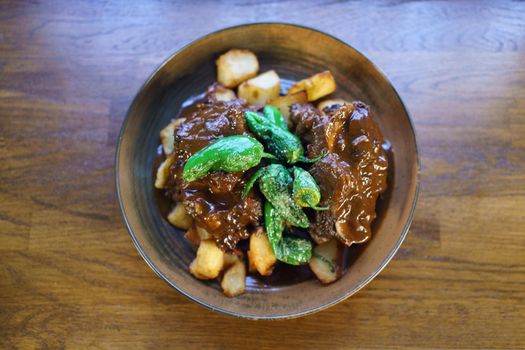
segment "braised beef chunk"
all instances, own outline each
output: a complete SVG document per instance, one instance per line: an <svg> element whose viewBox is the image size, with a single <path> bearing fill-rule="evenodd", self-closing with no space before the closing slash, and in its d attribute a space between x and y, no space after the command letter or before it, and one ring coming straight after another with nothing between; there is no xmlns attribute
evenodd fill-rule
<svg viewBox="0 0 525 350"><path fill-rule="evenodd" d="M336 222L340 220L341 216L347 215L346 211L351 210L350 202L357 190L357 179L351 166L346 162L336 153L329 153L327 156L315 163L310 170L312 175L320 187L322 200L320 205L325 206L329 206L331 210L316 212L310 227L310 234L317 243L322 243L327 241L333 237L337 237L337 233L335 229Z"/></svg>
<svg viewBox="0 0 525 350"><path fill-rule="evenodd" d="M319 144L322 140L317 140L313 137L317 136L312 131L313 127L318 125L322 126L328 122L328 117L320 113L317 108L310 104L299 104L297 103L290 106L290 118L293 123L294 130L291 130L305 143L314 146Z"/></svg>
<svg viewBox="0 0 525 350"><path fill-rule="evenodd" d="M302 139L306 141L309 158L328 152L327 156L313 165L310 171L321 188L322 206L329 205L329 210L316 212L310 228L310 234L319 244L334 236L347 245L366 241L371 235L371 223L376 218L375 207L377 197L386 189L387 159L382 147L383 139L377 125L372 119L367 106L361 102L355 102L351 105L343 105L333 109L325 116L309 105L294 105L291 109L291 119L296 124L295 129L302 134Z"/></svg>
<svg viewBox="0 0 525 350"><path fill-rule="evenodd" d="M323 110L324 113L326 114L330 114L335 112L343 105L341 104L333 104L329 106L326 106Z"/></svg>
<svg viewBox="0 0 525 350"><path fill-rule="evenodd" d="M168 187L174 201L183 202L188 212L193 218L197 225L207 230L216 240L222 250L233 250L239 240L248 238L250 233L255 226L259 225L259 219L262 215L260 199L253 197L241 199L241 194L250 173L235 173L213 172L198 180L187 183L182 180L182 172L185 162L189 157L215 140L223 137L247 133L244 118L244 106L240 101L224 102L206 100L189 107L181 113L180 118L187 118L175 131L175 161L170 170L171 177Z"/></svg>
<svg viewBox="0 0 525 350"><path fill-rule="evenodd" d="M198 226L206 229L216 240L220 248L227 251L234 250L239 240L246 239L259 223L259 219L262 215L261 204L258 198L249 197L244 200L240 196L245 186L246 180L241 173L233 173L213 172L203 178L184 185L184 203L189 215L193 217Z"/></svg>
<svg viewBox="0 0 525 350"><path fill-rule="evenodd" d="M179 117L187 119L179 127L175 129L175 140L174 144L175 156L175 161L171 169L172 174L175 182L171 187L176 190L173 194L175 201L181 201L184 199L182 191L182 178L181 176L184 164L189 157L215 140L224 137L246 133L246 127L244 119L244 106L237 100L230 102L216 102L212 100L204 100L204 101L191 105L180 113Z"/></svg>

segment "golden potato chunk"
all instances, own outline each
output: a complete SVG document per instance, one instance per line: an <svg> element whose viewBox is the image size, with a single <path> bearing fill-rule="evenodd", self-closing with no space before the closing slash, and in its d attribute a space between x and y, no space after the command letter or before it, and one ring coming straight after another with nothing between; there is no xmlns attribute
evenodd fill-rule
<svg viewBox="0 0 525 350"><path fill-rule="evenodd" d="M256 75L259 69L259 64L256 55L251 51L243 49L232 49L222 55L216 60L217 70L217 79L219 83L226 87L232 88L235 87L244 81L253 77Z"/></svg>
<svg viewBox="0 0 525 350"><path fill-rule="evenodd" d="M249 260L250 267L255 269L260 275L266 276L270 275L276 262L276 258L272 250L265 231L262 228L253 233L250 237L248 256Z"/></svg>
<svg viewBox="0 0 525 350"><path fill-rule="evenodd" d="M155 188L159 189L163 189L165 186L169 176L169 169L172 164L173 164L174 160L174 155L170 154L160 165L158 169L157 169L155 182L154 184Z"/></svg>
<svg viewBox="0 0 525 350"><path fill-rule="evenodd" d="M168 214L167 218L170 223L174 226L181 229L187 230L191 227L193 222L192 218L188 215L184 206L182 203L177 203L170 213Z"/></svg>
<svg viewBox="0 0 525 350"><path fill-rule="evenodd" d="M318 108L323 114L325 113L324 110L326 107L330 108L339 105L350 104L352 103L343 99L329 99L323 101L318 104Z"/></svg>
<svg viewBox="0 0 525 350"><path fill-rule="evenodd" d="M307 95L308 101L314 101L331 93L336 90L336 81L329 70L316 74L306 79L301 80L295 84L289 89L288 94L291 94L302 90L306 91Z"/></svg>
<svg viewBox="0 0 525 350"><path fill-rule="evenodd" d="M225 87L220 84L216 83L209 88L208 93L210 96L214 97L216 101L228 102L233 100L236 99L236 95L234 91L231 89Z"/></svg>
<svg viewBox="0 0 525 350"><path fill-rule="evenodd" d="M231 253L226 253L224 256L224 264L223 268L227 269L229 267L236 263L237 261L241 260L241 256Z"/></svg>
<svg viewBox="0 0 525 350"><path fill-rule="evenodd" d="M250 259L250 255L249 251L247 252L248 258L248 271L252 273L255 272L257 272L257 270L252 259Z"/></svg>
<svg viewBox="0 0 525 350"><path fill-rule="evenodd" d="M225 295L229 297L234 297L241 294L245 291L246 268L245 263L241 259L237 259L234 264L229 267L225 272L221 281L221 286Z"/></svg>
<svg viewBox="0 0 525 350"><path fill-rule="evenodd" d="M174 151L174 134L175 130L181 123L185 121L185 118L180 118L173 121L169 124L163 129L161 130L160 135L161 142L163 149L165 155L167 156Z"/></svg>
<svg viewBox="0 0 525 350"><path fill-rule="evenodd" d="M287 95L278 97L272 100L267 104L269 104L278 108L287 121L289 121L290 110L290 106L295 103L299 103L304 104L308 102L307 95L305 91L300 91Z"/></svg>
<svg viewBox="0 0 525 350"><path fill-rule="evenodd" d="M339 270L338 257L339 253L337 240L332 240L325 243L319 244L314 248L312 257L309 263L309 265L312 271L323 284L327 284L333 282L339 278Z"/></svg>
<svg viewBox="0 0 525 350"><path fill-rule="evenodd" d="M260 106L264 105L269 101L278 97L280 93L280 79L276 72L272 70L270 70L242 83L238 89L238 96L246 100L249 105Z"/></svg>
<svg viewBox="0 0 525 350"><path fill-rule="evenodd" d="M211 240L205 240L201 241L195 258L190 265L189 270L191 274L200 279L212 279L218 277L223 267L224 261L224 253L217 246L215 241Z"/></svg>
<svg viewBox="0 0 525 350"><path fill-rule="evenodd" d="M207 240L211 238L211 236L209 232L205 229L201 227L196 225L196 229L197 233L201 240Z"/></svg>

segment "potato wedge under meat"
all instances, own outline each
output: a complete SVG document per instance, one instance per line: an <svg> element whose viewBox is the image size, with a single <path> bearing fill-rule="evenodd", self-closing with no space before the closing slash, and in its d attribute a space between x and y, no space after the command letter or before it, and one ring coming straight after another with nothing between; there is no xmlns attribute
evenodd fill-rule
<svg viewBox="0 0 525 350"><path fill-rule="evenodd" d="M190 229L192 225L193 221L191 217L187 212L183 204L178 202L169 214L168 214L167 218L170 223L174 226L181 229L186 230Z"/></svg>
<svg viewBox="0 0 525 350"><path fill-rule="evenodd" d="M250 239L248 255L250 266L254 268L260 274L264 276L270 275L276 262L276 258L272 250L264 229L259 229L251 235Z"/></svg>
<svg viewBox="0 0 525 350"><path fill-rule="evenodd" d="M350 104L352 103L343 99L329 99L321 102L317 106L320 111L324 114L325 114L325 108L329 107L328 108L328 111L331 107L332 108L346 104Z"/></svg>
<svg viewBox="0 0 525 350"><path fill-rule="evenodd" d="M260 106L264 105L269 101L278 97L280 93L280 79L276 72L272 70L270 70L242 83L238 89L238 97L247 100L248 104L255 106L255 105Z"/></svg>
<svg viewBox="0 0 525 350"><path fill-rule="evenodd" d="M267 104L277 107L282 114L286 119L289 123L290 106L295 103L299 103L304 104L308 102L307 95L305 91L300 91L287 95L278 97L272 100Z"/></svg>
<svg viewBox="0 0 525 350"><path fill-rule="evenodd" d="M301 80L295 84L289 89L288 94L291 94L303 90L307 92L308 101L314 101L329 94L334 92L336 89L336 81L329 70L316 74L306 79Z"/></svg>
<svg viewBox="0 0 525 350"><path fill-rule="evenodd" d="M245 262L238 258L234 264L227 268L222 278L221 282L221 286L225 295L229 297L234 297L241 294L245 292L246 276L246 267Z"/></svg>
<svg viewBox="0 0 525 350"><path fill-rule="evenodd" d="M169 124L163 129L162 129L160 133L160 137L164 153L167 156L174 151L174 134L175 130L180 124L186 120L185 118L179 118Z"/></svg>
<svg viewBox="0 0 525 350"><path fill-rule="evenodd" d="M256 55L251 51L243 49L232 49L222 55L216 60L217 70L217 79L219 83L226 87L232 88L235 87L244 81L256 76L259 69L259 64Z"/></svg>
<svg viewBox="0 0 525 350"><path fill-rule="evenodd" d="M340 275L338 265L339 256L338 243L336 240L332 240L325 243L319 244L314 248L312 257L309 263L309 265L312 271L323 284L327 284L333 282L338 279Z"/></svg>
<svg viewBox="0 0 525 350"><path fill-rule="evenodd" d="M165 188L169 175L169 169L172 164L173 164L174 160L174 155L170 154L161 164L157 170L156 175L155 183L154 184L155 188L160 189L161 189Z"/></svg>
<svg viewBox="0 0 525 350"><path fill-rule="evenodd" d="M189 269L191 274L200 279L212 279L218 277L223 267L224 261L224 252L218 248L215 241L211 240L203 240L200 244L195 258L190 265Z"/></svg>

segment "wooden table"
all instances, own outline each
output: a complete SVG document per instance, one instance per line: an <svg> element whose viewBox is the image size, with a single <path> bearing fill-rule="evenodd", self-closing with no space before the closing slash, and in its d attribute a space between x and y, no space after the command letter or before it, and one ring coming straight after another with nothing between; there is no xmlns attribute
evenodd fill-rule
<svg viewBox="0 0 525 350"><path fill-rule="evenodd" d="M525 3L521 2L344 2L283 2L242 0L228 3L93 1L0 2L0 348L197 348L313 348L525 348ZM278 322L246 321L210 312L184 298L153 274L132 245L119 211L114 188L114 153L117 134L130 101L145 79L162 60L189 41L225 26L258 21L285 21L312 26L338 36L366 54L386 72L407 104L416 125L422 164L422 191L412 228L400 251L380 276L352 298L324 312L299 319Z"/></svg>

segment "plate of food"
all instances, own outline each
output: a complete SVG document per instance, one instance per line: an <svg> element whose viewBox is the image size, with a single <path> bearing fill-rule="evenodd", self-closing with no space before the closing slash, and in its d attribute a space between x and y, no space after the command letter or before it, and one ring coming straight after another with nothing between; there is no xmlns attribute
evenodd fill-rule
<svg viewBox="0 0 525 350"><path fill-rule="evenodd" d="M408 231L417 199L419 163L414 130L407 111L396 91L379 69L360 53L344 42L315 30L295 25L271 23L245 25L225 29L196 40L170 57L150 76L131 104L120 133L116 155L117 192L122 212L133 241L141 255L158 275L184 295L204 306L231 315L257 319L297 317L324 309L354 294L376 276L393 257Z"/></svg>

